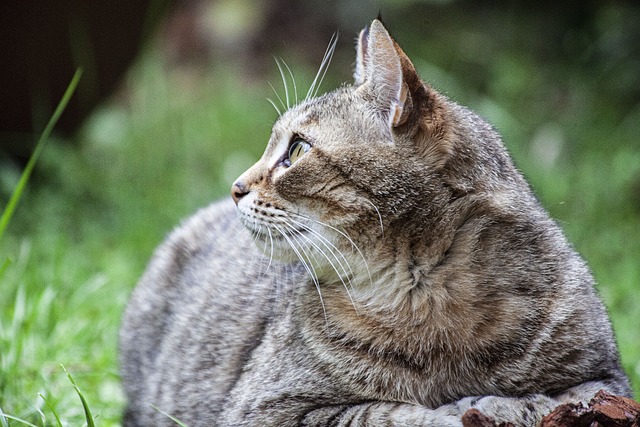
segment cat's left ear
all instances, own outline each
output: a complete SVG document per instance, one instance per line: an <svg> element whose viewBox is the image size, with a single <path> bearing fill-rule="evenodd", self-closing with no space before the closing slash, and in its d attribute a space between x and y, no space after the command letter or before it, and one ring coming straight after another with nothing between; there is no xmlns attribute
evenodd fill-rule
<svg viewBox="0 0 640 427"><path fill-rule="evenodd" d="M390 127L398 127L407 121L412 104L411 96L404 78L402 55L408 61L405 55L395 43L381 22L375 19L370 28L366 28L359 34L356 64L354 74L355 84L359 86L358 90L366 90L371 95L382 112L387 113Z"/></svg>

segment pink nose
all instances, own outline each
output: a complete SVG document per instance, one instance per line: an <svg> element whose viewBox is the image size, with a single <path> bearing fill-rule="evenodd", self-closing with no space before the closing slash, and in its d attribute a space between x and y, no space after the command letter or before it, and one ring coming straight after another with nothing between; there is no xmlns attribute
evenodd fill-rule
<svg viewBox="0 0 640 427"><path fill-rule="evenodd" d="M242 181L236 181L232 186L231 190L231 194L233 199L236 204L237 205L241 199L249 193L249 191L245 185Z"/></svg>

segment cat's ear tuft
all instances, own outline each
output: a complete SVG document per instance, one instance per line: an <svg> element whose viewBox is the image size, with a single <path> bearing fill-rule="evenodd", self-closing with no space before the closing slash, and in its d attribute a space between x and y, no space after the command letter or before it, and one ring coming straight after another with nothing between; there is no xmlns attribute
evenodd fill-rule
<svg viewBox="0 0 640 427"><path fill-rule="evenodd" d="M401 60L394 42L380 20L374 20L370 28L366 28L360 33L358 44L356 66L354 74L355 83L359 86L359 90L367 90L373 97L379 109L387 114L390 127L398 127L407 120L407 109L411 104L410 94L404 81Z"/></svg>
<svg viewBox="0 0 640 427"><path fill-rule="evenodd" d="M356 86L359 86L363 84L365 80L365 63L367 60L367 48L369 33L369 27L365 27L360 33L357 42L356 64L354 72L354 81Z"/></svg>

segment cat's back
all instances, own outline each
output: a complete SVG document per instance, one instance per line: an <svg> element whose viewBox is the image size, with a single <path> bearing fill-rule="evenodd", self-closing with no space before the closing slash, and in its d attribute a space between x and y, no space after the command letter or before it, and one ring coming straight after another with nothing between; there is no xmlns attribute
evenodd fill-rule
<svg viewBox="0 0 640 427"><path fill-rule="evenodd" d="M175 230L158 249L133 294L125 313L120 337L121 353L121 368L128 394L139 396L136 402L146 408L128 408L126 425L157 425L159 420L170 421L164 414L147 410L151 403L180 419L180 413L188 412L215 415L211 408L218 407L241 373L243 363L260 342L269 321L274 299L277 294L274 290L275 279L286 272L283 266L266 258L253 247L251 236L238 221L231 200L223 200L202 209ZM176 407L174 397L179 395L197 395L201 397L189 407ZM133 413L158 419L130 419ZM263 274L268 268L270 275Z"/></svg>

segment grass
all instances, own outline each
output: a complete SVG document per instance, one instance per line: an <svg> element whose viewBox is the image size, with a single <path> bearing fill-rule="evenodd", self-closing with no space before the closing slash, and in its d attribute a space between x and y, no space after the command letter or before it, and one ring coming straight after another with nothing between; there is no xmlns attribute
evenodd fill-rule
<svg viewBox="0 0 640 427"><path fill-rule="evenodd" d="M42 152L29 184L21 190L23 198L0 241L0 410L0 426L37 425L68 426L83 425L118 426L124 401L117 371L117 332L123 307L154 248L179 220L210 201L226 195L231 181L260 156L276 114L265 98L273 96L265 80L253 81L231 65L206 67L201 74L179 67L168 72L158 53L151 51L129 72L126 96L117 97L92 115L77 137L77 145L54 139ZM478 110L500 128L510 149L538 195L592 267L616 329L625 369L632 378L636 397L640 397L639 295L640 223L640 149L636 141L640 106L625 107L597 99L604 80L594 70L558 73L552 64L542 67L507 51L497 54L488 68L485 85L464 76L464 64L428 54L447 50L436 41L407 47L423 76L457 100ZM312 81L313 67L291 61L300 87ZM19 182L19 173L4 167L0 189ZM550 103L550 93L568 91L569 105ZM334 64L330 71L344 75L350 64ZM332 87L341 77L332 76L323 88ZM275 63L271 82L280 82Z"/></svg>
<svg viewBox="0 0 640 427"><path fill-rule="evenodd" d="M36 145L33 153L27 163L21 175L17 185L0 218L0 241L4 233L24 191L27 183L43 148L60 116L61 116L76 88L82 74L81 69L77 70L64 94L42 133Z"/></svg>
<svg viewBox="0 0 640 427"><path fill-rule="evenodd" d="M35 149L23 171L16 187L0 217L0 241L19 203L37 161L54 127L69 101L75 90L82 74L82 70L77 70L63 96L37 142ZM0 331L10 339L14 339L9 343L8 351L3 354L2 361L2 377L0 377L0 391L4 394L10 380L8 373L18 374L20 358L24 353L24 343L20 334L22 326L29 320L27 316L27 306L24 288L20 287L16 295L13 317L7 334L4 327L0 323ZM75 383L71 375L67 371L67 375L83 405L88 427L94 427L93 418L87 403L82 393ZM30 427L35 425L21 418L5 414L0 409L0 423L4 426L9 426L9 419ZM47 405L55 419L58 426L62 425L60 419L55 410L43 395L39 394L43 401ZM0 279L2 279L10 263L10 259L6 258L3 262L0 272ZM40 409L35 409L44 423L45 416ZM38 308L44 312L47 308L38 304ZM48 302L51 298L45 297L44 301ZM52 294L45 292L44 297Z"/></svg>

